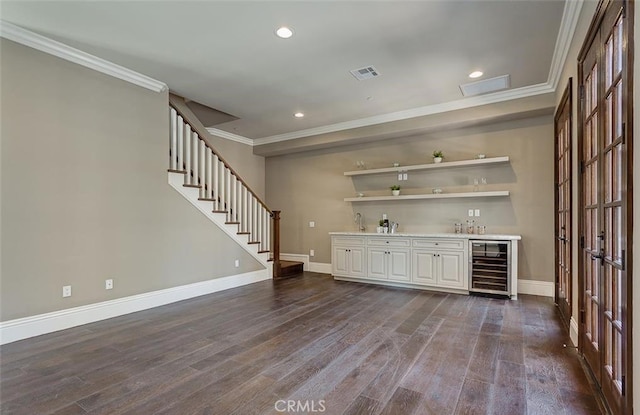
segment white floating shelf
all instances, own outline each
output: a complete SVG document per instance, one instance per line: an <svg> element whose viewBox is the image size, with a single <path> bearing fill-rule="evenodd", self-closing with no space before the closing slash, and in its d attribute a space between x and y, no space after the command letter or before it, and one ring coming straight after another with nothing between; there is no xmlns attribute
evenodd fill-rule
<svg viewBox="0 0 640 415"><path fill-rule="evenodd" d="M412 200L431 199L463 198L495 197L505 197L510 195L509 191L488 191L484 192L476 192L454 193L428 194L405 195L395 196L381 196L359 197L344 198L344 202L359 202L382 201Z"/></svg>
<svg viewBox="0 0 640 415"><path fill-rule="evenodd" d="M503 163L509 162L509 156L500 156L502 157L497 157L447 162L423 164L421 165L411 165L385 168L360 170L344 172L344 176L350 176L367 175L387 173L394 173L410 171L447 168L472 166L481 165Z"/></svg>

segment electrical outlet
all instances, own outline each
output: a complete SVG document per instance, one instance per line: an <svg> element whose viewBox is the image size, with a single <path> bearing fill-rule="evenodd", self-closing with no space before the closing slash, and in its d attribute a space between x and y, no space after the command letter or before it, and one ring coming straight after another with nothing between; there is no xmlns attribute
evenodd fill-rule
<svg viewBox="0 0 640 415"><path fill-rule="evenodd" d="M475 209L475 215L476 217L480 217L480 209Z"/></svg>
<svg viewBox="0 0 640 415"><path fill-rule="evenodd" d="M312 228L316 227L315 226L315 221L310 221L309 223L309 227Z"/></svg>
<svg viewBox="0 0 640 415"><path fill-rule="evenodd" d="M105 282L105 288L106 290L110 290L113 289L113 279L106 279Z"/></svg>
<svg viewBox="0 0 640 415"><path fill-rule="evenodd" d="M469 209L468 211L468 215L469 217L473 217L474 215L474 211L473 209Z"/></svg>
<svg viewBox="0 0 640 415"><path fill-rule="evenodd" d="M310 256L313 257L315 256L315 251L314 249L310 249Z"/></svg>
<svg viewBox="0 0 640 415"><path fill-rule="evenodd" d="M72 289L70 285L68 286L63 286L62 291L62 296L65 297L70 297L72 294Z"/></svg>
<svg viewBox="0 0 640 415"><path fill-rule="evenodd" d="M235 267L239 267L240 266L240 262L239 259L236 259L235 262Z"/></svg>

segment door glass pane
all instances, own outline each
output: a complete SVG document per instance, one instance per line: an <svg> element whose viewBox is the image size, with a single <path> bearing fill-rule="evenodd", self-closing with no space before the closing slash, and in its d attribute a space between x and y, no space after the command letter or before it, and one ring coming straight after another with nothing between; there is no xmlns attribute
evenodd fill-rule
<svg viewBox="0 0 640 415"><path fill-rule="evenodd" d="M614 133L615 135L614 139L620 138L623 132L622 129L623 120L622 119L622 107L623 109L622 102L622 80L620 80L616 86L615 91L616 100L615 105Z"/></svg>
<svg viewBox="0 0 640 415"><path fill-rule="evenodd" d="M614 50L613 52L614 46L614 40L612 35L607 41L605 45L605 90L611 85L612 81L613 70Z"/></svg>
<svg viewBox="0 0 640 415"><path fill-rule="evenodd" d="M612 141L612 126L613 108L614 98L612 94L609 94L606 99L604 109L605 113L604 115L604 119L605 125L604 123L605 130L604 128L605 147L610 145Z"/></svg>
<svg viewBox="0 0 640 415"><path fill-rule="evenodd" d="M615 75L619 74L622 70L623 50L623 26L622 15L616 23L614 32L615 42Z"/></svg>
<svg viewBox="0 0 640 415"><path fill-rule="evenodd" d="M611 175L612 167L612 153L613 152L609 151L604 154L604 173L603 186L605 202L611 202L612 198L612 173Z"/></svg>

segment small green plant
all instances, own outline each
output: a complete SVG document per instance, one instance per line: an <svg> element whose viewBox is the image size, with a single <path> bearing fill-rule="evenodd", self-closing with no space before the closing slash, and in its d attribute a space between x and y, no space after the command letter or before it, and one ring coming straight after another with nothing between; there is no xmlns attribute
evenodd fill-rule
<svg viewBox="0 0 640 415"><path fill-rule="evenodd" d="M443 157L443 152L441 150L437 150L433 152L433 157L436 158L443 158L444 156Z"/></svg>
<svg viewBox="0 0 640 415"><path fill-rule="evenodd" d="M394 190L400 190L401 187L398 185L394 185L389 188L393 191Z"/></svg>

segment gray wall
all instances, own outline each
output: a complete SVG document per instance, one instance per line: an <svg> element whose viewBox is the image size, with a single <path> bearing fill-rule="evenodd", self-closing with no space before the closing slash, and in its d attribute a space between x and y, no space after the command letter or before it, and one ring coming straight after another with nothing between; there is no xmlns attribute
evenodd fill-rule
<svg viewBox="0 0 640 415"><path fill-rule="evenodd" d="M390 220L400 222L400 232L452 232L454 222L465 222L469 208L481 209L481 217L475 221L487 225L488 233L522 234L523 239L520 254L520 278L553 282L553 117L546 116L425 135L421 137L390 140L361 145L313 151L267 158L267 203L274 209L282 209L282 252L306 254L313 248L316 255L311 262L330 263L330 241L328 231L356 231L353 217L356 211L364 214L368 231L375 232L375 226L383 213L388 213ZM395 161L406 165L430 163L432 151L438 149L443 150L447 161L471 159L478 153L494 156L510 156L510 164L409 173L409 181L397 182L395 175L344 177L344 171L356 170L356 160L364 160L369 168L388 167ZM399 183L404 194L430 193L433 187L442 187L445 192L472 191L473 177L487 177L486 190L509 190L512 196L503 198L456 199L356 203L343 202L344 197L354 197L357 193L390 195L389 185ZM316 228L308 228L308 221L316 221Z"/></svg>
<svg viewBox="0 0 640 415"><path fill-rule="evenodd" d="M168 94L150 91L6 40L1 39L1 201L1 300L0 317L3 321L260 269L261 265L194 208L167 184ZM61 298L62 285L73 285L73 297ZM109 292L104 289L105 278L115 279L115 288ZM240 268L234 268L234 259L240 259Z"/></svg>

